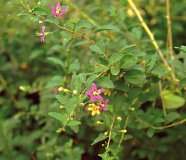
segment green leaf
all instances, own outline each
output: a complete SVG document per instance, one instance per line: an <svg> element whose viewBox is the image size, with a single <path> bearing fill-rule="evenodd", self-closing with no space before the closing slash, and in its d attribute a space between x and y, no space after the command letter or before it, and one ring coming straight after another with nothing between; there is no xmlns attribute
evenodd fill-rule
<svg viewBox="0 0 186 160"><path fill-rule="evenodd" d="M73 39L68 40L64 45L65 50L69 51L71 46L72 46L72 45L76 40L76 38L71 38Z"/></svg>
<svg viewBox="0 0 186 160"><path fill-rule="evenodd" d="M48 57L47 60L51 62L53 64L59 65L59 66L63 68L64 66L63 62L59 59L55 57Z"/></svg>
<svg viewBox="0 0 186 160"><path fill-rule="evenodd" d="M63 114L56 112L49 112L48 114L52 117L58 120L64 124L67 120L68 119L68 115L67 114Z"/></svg>
<svg viewBox="0 0 186 160"><path fill-rule="evenodd" d="M93 145L101 141L105 140L108 136L106 136L102 133L100 134L99 135L94 141L91 145Z"/></svg>
<svg viewBox="0 0 186 160"><path fill-rule="evenodd" d="M80 20L76 25L76 28L86 28L90 29L92 26L90 23L84 20Z"/></svg>
<svg viewBox="0 0 186 160"><path fill-rule="evenodd" d="M149 128L147 131L147 136L151 138L154 134L155 132L156 131L152 128Z"/></svg>
<svg viewBox="0 0 186 160"><path fill-rule="evenodd" d="M81 78L77 75L73 74L75 75L72 75L71 86L72 90L77 90L79 93L81 91L82 83Z"/></svg>
<svg viewBox="0 0 186 160"><path fill-rule="evenodd" d="M114 85L112 81L111 81L109 76L105 77L103 77L99 79L99 83L101 87L106 88L114 88Z"/></svg>
<svg viewBox="0 0 186 160"><path fill-rule="evenodd" d="M168 113L166 117L167 124L168 123L173 122L175 120L181 117L180 116L177 112L170 112L172 113Z"/></svg>
<svg viewBox="0 0 186 160"><path fill-rule="evenodd" d="M29 15L28 11L26 10L25 10L21 11L21 12L16 15L18 16L24 16Z"/></svg>
<svg viewBox="0 0 186 160"><path fill-rule="evenodd" d="M62 104L65 105L66 103L69 99L69 98L70 97L66 96L60 94L58 94L55 96L58 101Z"/></svg>
<svg viewBox="0 0 186 160"><path fill-rule="evenodd" d="M80 68L80 63L78 59L76 59L70 63L69 68L69 72L72 73L76 73Z"/></svg>
<svg viewBox="0 0 186 160"><path fill-rule="evenodd" d="M52 16L50 17L46 20L44 21L47 21L51 23L57 24L58 26L59 22L59 19L55 18Z"/></svg>
<svg viewBox="0 0 186 160"><path fill-rule="evenodd" d="M102 65L100 66L95 68L94 73L99 73L105 71L109 69L107 66Z"/></svg>
<svg viewBox="0 0 186 160"><path fill-rule="evenodd" d="M185 87L186 85L186 78L184 78L180 80L180 85L181 87Z"/></svg>
<svg viewBox="0 0 186 160"><path fill-rule="evenodd" d="M129 45L122 47L122 49L118 52L122 53L126 51L126 50L135 46L136 45Z"/></svg>
<svg viewBox="0 0 186 160"><path fill-rule="evenodd" d="M37 7L35 8L34 8L33 12L37 15L47 15L47 10L41 7Z"/></svg>
<svg viewBox="0 0 186 160"><path fill-rule="evenodd" d="M68 122L68 126L76 126L81 124L81 122L79 121L73 120Z"/></svg>
<svg viewBox="0 0 186 160"><path fill-rule="evenodd" d="M138 27L139 28L135 27L133 29L132 27L132 32L136 39L140 39L142 36L142 32L140 28Z"/></svg>
<svg viewBox="0 0 186 160"><path fill-rule="evenodd" d="M128 54L124 55L124 56L121 61L121 68L126 69L130 68L135 65L136 65L136 64L138 60L137 56L136 56L132 54Z"/></svg>
<svg viewBox="0 0 186 160"><path fill-rule="evenodd" d="M79 126L77 125L73 126L68 126L76 133L78 133L79 129Z"/></svg>
<svg viewBox="0 0 186 160"><path fill-rule="evenodd" d="M129 83L136 85L140 85L145 83L146 81L146 77L145 73L140 70L136 69L132 69L128 71L127 71L125 75L124 76L125 80Z"/></svg>
<svg viewBox="0 0 186 160"><path fill-rule="evenodd" d="M162 101L164 106L168 109L176 109L182 107L185 103L185 99L180 96L176 95L170 91L166 90L163 90L161 94Z"/></svg>
<svg viewBox="0 0 186 160"><path fill-rule="evenodd" d="M119 28L111 24L109 24L107 25L100 26L93 32L95 33L102 32L103 31L107 31L105 30L110 31L118 32L121 30Z"/></svg>
<svg viewBox="0 0 186 160"><path fill-rule="evenodd" d="M94 44L95 45L90 46L90 50L97 53L102 54L104 53L104 49L103 51L98 45Z"/></svg>
<svg viewBox="0 0 186 160"><path fill-rule="evenodd" d="M123 56L124 55L121 55L117 53L116 53L112 55L109 60L109 66L119 61L120 61Z"/></svg>
<svg viewBox="0 0 186 160"><path fill-rule="evenodd" d="M149 64L147 71L148 72L152 70L155 65L157 58L157 54L154 54L153 56L152 54Z"/></svg>
<svg viewBox="0 0 186 160"><path fill-rule="evenodd" d="M98 74L94 74L90 76L87 80L87 85L90 86L95 79L96 79L97 75Z"/></svg>
<svg viewBox="0 0 186 160"><path fill-rule="evenodd" d="M73 110L75 109L77 105L77 101L76 97L75 97L68 99L66 102L66 111L69 115L70 114L75 111Z"/></svg>
<svg viewBox="0 0 186 160"><path fill-rule="evenodd" d="M119 69L118 65L113 65L115 66L111 66L110 70L111 70L112 75L118 75L120 73L120 69Z"/></svg>

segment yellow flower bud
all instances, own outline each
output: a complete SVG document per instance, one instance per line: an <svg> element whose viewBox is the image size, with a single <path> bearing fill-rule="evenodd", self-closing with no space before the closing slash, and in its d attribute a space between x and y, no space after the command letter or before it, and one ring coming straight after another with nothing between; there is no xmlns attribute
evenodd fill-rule
<svg viewBox="0 0 186 160"><path fill-rule="evenodd" d="M118 121L121 121L122 119L119 115L117 118Z"/></svg>
<svg viewBox="0 0 186 160"><path fill-rule="evenodd" d="M58 128L56 132L56 133L60 133L61 132L66 130L63 128Z"/></svg>
<svg viewBox="0 0 186 160"><path fill-rule="evenodd" d="M127 133L127 130L125 129L121 130L118 131L122 133Z"/></svg>
<svg viewBox="0 0 186 160"><path fill-rule="evenodd" d="M100 121L96 121L96 123L97 125L102 124L104 123Z"/></svg>
<svg viewBox="0 0 186 160"><path fill-rule="evenodd" d="M66 107L62 105L61 106L60 104L60 109L62 109Z"/></svg>
<svg viewBox="0 0 186 160"><path fill-rule="evenodd" d="M80 103L80 107L81 105L83 108L84 104L85 103Z"/></svg>
<svg viewBox="0 0 186 160"><path fill-rule="evenodd" d="M39 21L39 24L43 23L43 21Z"/></svg>
<svg viewBox="0 0 186 160"><path fill-rule="evenodd" d="M21 91L25 91L25 92L29 90L30 88L30 86L21 86L23 85L19 86L19 88Z"/></svg>
<svg viewBox="0 0 186 160"><path fill-rule="evenodd" d="M141 66L144 67L146 66L147 62L144 60L140 62Z"/></svg>
<svg viewBox="0 0 186 160"><path fill-rule="evenodd" d="M36 4L41 5L41 2L40 1Z"/></svg>
<svg viewBox="0 0 186 160"><path fill-rule="evenodd" d="M130 111L134 111L136 109L132 107L128 109L132 110Z"/></svg>
<svg viewBox="0 0 186 160"><path fill-rule="evenodd" d="M104 132L104 135L107 136L108 134L108 132Z"/></svg>
<svg viewBox="0 0 186 160"><path fill-rule="evenodd" d="M67 89L63 89L63 92L68 93L66 92L70 92L71 91Z"/></svg>
<svg viewBox="0 0 186 160"><path fill-rule="evenodd" d="M73 94L76 95L77 94L77 90L73 90Z"/></svg>
<svg viewBox="0 0 186 160"><path fill-rule="evenodd" d="M64 88L63 87L59 87L58 90L60 92L64 90Z"/></svg>

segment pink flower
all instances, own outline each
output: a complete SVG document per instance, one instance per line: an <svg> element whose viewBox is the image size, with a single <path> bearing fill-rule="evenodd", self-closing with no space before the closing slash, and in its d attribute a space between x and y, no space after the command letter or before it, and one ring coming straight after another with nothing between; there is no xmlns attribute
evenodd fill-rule
<svg viewBox="0 0 186 160"><path fill-rule="evenodd" d="M59 2L55 5L57 6L53 6L51 5L52 16L53 15L58 18L60 19L62 14L66 14L67 12L67 10L65 9L61 9L60 3Z"/></svg>
<svg viewBox="0 0 186 160"><path fill-rule="evenodd" d="M90 97L90 101L92 102L96 100L101 101L103 101L103 99L101 95L100 94L104 92L104 89L103 88L99 89L97 89L97 87L95 83L92 83L92 88L91 89L86 91L86 94Z"/></svg>
<svg viewBox="0 0 186 160"><path fill-rule="evenodd" d="M107 105L109 101L108 99L100 101L99 100L100 111L105 111L107 107Z"/></svg>
<svg viewBox="0 0 186 160"><path fill-rule="evenodd" d="M40 37L40 41L43 42L44 42L45 38L45 26L42 26L42 30L40 34L41 34Z"/></svg>
<svg viewBox="0 0 186 160"><path fill-rule="evenodd" d="M45 26L42 26L41 33L36 32L36 35L39 36L40 36L40 41L43 42L44 42L45 38L45 34L46 36L45 31Z"/></svg>

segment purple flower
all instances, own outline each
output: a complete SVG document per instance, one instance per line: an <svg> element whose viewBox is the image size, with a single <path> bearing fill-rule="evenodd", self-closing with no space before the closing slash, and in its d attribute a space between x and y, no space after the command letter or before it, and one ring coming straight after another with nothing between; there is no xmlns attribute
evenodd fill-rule
<svg viewBox="0 0 186 160"><path fill-rule="evenodd" d="M46 36L45 31L45 26L42 26L41 33L36 32L36 35L39 36L40 36L40 41L43 42L44 42L45 38L45 34Z"/></svg>
<svg viewBox="0 0 186 160"><path fill-rule="evenodd" d="M58 18L60 19L62 14L66 14L67 12L67 10L65 9L61 9L60 3L59 2L55 5L57 6L53 6L51 5L52 16L53 15Z"/></svg>
<svg viewBox="0 0 186 160"><path fill-rule="evenodd" d="M103 88L99 89L97 89L97 87L95 83L92 83L92 88L91 89L86 91L86 94L90 97L90 101L92 102L96 100L101 101L103 101L103 99L101 95L100 94L104 92L104 89Z"/></svg>
<svg viewBox="0 0 186 160"><path fill-rule="evenodd" d="M107 107L107 105L109 101L108 99L100 101L99 100L100 111L105 111Z"/></svg>
<svg viewBox="0 0 186 160"><path fill-rule="evenodd" d="M44 42L45 38L45 26L42 26L42 29L40 35L40 41L43 42Z"/></svg>

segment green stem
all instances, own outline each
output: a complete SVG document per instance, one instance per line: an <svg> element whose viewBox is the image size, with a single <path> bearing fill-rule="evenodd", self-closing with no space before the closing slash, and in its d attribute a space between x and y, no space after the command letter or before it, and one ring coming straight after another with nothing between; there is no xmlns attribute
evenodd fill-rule
<svg viewBox="0 0 186 160"><path fill-rule="evenodd" d="M43 17L39 15L35 15L29 6L28 8L27 5L26 5L22 2L18 1L19 4L23 7L28 10L30 14L38 17L43 20L43 21L48 22L63 30L72 34L73 35L75 35L82 38L86 40L90 43L93 44L94 42L94 40L93 40L87 36L81 34L73 31L64 27L61 26L50 21L49 21Z"/></svg>
<svg viewBox="0 0 186 160"><path fill-rule="evenodd" d="M113 128L115 120L115 114L113 117L112 123L110 127L109 135L107 144L106 149L105 157L103 158L106 158L108 154L108 151L110 144L112 133Z"/></svg>
<svg viewBox="0 0 186 160"><path fill-rule="evenodd" d="M182 120L168 125L164 126L159 126L161 127L154 126L147 122L143 120L138 117L137 116L137 120L142 123L149 127L150 127L156 130L161 130L169 128L182 124L186 122L186 118Z"/></svg>
<svg viewBox="0 0 186 160"><path fill-rule="evenodd" d="M124 136L126 132L125 132L128 124L129 118L129 113L126 117L126 118L123 130L124 130L121 135L121 137L117 147L117 150L115 154L116 156L117 154L118 153L121 146L122 141L124 140Z"/></svg>

